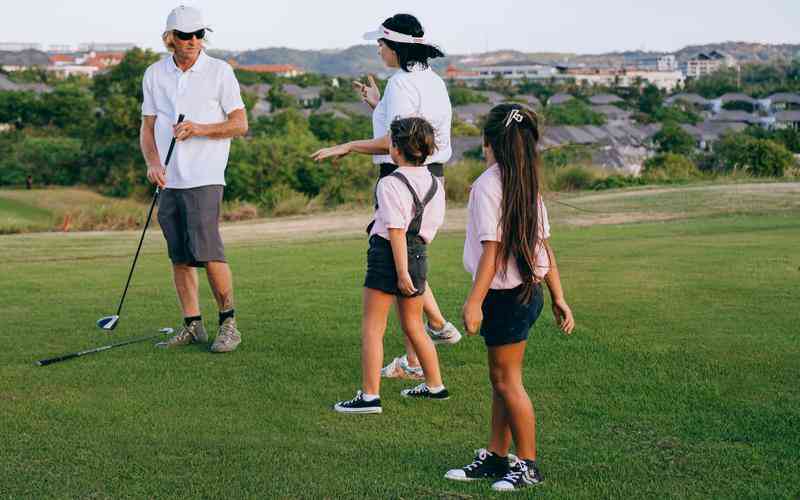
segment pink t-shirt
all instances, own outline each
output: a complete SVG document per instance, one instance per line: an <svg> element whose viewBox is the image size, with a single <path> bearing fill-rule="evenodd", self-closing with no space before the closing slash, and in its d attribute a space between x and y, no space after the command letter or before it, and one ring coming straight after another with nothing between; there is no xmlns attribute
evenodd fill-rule
<svg viewBox="0 0 800 500"><path fill-rule="evenodd" d="M468 207L468 221L463 256L463 262L466 270L472 274L474 280L478 270L478 265L483 250L482 241L501 241L502 231L500 223L502 192L501 172L496 164L487 169L472 185ZM490 286L491 289L512 289L523 283L515 261L511 259L508 263L505 276L499 268ZM537 246L534 273L537 280L543 279L549 270L549 258L545 247L541 243ZM538 211L539 217L538 229L540 242L550 237L550 227L546 209L540 195Z"/></svg>
<svg viewBox="0 0 800 500"><path fill-rule="evenodd" d="M369 235L376 234L388 240L388 229L408 229L414 217L414 205L412 195L408 188L401 180L391 176L386 176L379 181L377 187L377 198L378 208L375 213L375 223ZM420 201L424 201L425 196L430 188L432 182L437 182L439 186L436 193L424 210L419 234L428 244L432 241L444 221L445 209L445 198L444 189L440 182L433 177L428 169L424 167L406 167L399 167L396 171L403 174L414 188Z"/></svg>

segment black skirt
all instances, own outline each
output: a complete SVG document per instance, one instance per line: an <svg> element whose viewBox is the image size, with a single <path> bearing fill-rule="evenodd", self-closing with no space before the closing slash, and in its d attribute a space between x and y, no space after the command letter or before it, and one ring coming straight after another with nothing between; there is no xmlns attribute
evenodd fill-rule
<svg viewBox="0 0 800 500"><path fill-rule="evenodd" d="M379 235L372 235L369 240L369 248L367 252L367 268L364 286L368 288L379 290L392 295L404 296L397 286L398 278L390 242ZM413 284L417 291L413 296L418 296L424 294L427 277L427 263L426 244L420 236L407 237L408 270Z"/></svg>

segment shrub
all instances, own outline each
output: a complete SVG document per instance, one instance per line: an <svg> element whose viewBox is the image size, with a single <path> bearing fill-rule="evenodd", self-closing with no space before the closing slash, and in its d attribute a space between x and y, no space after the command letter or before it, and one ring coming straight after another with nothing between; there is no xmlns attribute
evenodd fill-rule
<svg viewBox="0 0 800 500"><path fill-rule="evenodd" d="M700 173L693 161L686 157L681 155L669 153L660 154L646 160L643 166L643 179L650 181L686 181L699 176Z"/></svg>
<svg viewBox="0 0 800 500"><path fill-rule="evenodd" d="M601 174L598 170L586 166L575 165L548 171L545 183L550 191L575 191L591 188L597 180L601 178Z"/></svg>

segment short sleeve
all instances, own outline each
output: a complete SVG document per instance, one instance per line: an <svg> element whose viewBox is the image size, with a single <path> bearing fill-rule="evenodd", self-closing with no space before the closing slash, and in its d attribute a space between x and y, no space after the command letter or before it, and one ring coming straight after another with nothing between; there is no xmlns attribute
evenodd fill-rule
<svg viewBox="0 0 800 500"><path fill-rule="evenodd" d="M146 116L153 116L157 115L157 110L155 102L155 98L153 88L153 70L151 66L146 72L142 81L143 98L141 115Z"/></svg>
<svg viewBox="0 0 800 500"><path fill-rule="evenodd" d="M478 184L476 183L471 194L470 209L470 217L474 219L477 236L480 242L489 241L501 242L501 230L499 226L500 216L500 199L485 188L483 183Z"/></svg>
<svg viewBox="0 0 800 500"><path fill-rule="evenodd" d="M385 224L387 228L396 229L405 229L407 226L406 214L404 212L404 207L408 203L399 189L397 183L393 182L390 177L385 177L379 181L376 191L378 208L378 215Z"/></svg>
<svg viewBox="0 0 800 500"><path fill-rule="evenodd" d="M245 108L241 95L240 87L233 70L232 67L226 64L223 71L222 80L222 93L220 101L222 109L226 115L238 109Z"/></svg>
<svg viewBox="0 0 800 500"><path fill-rule="evenodd" d="M404 118L418 115L418 106L416 90L409 86L396 77L389 80L384 93L384 98L386 101L386 110L387 130L395 119L399 117Z"/></svg>
<svg viewBox="0 0 800 500"><path fill-rule="evenodd" d="M540 195L539 200L539 206L538 208L540 224L540 239L545 240L550 238L550 225L547 210L543 202L543 200Z"/></svg>

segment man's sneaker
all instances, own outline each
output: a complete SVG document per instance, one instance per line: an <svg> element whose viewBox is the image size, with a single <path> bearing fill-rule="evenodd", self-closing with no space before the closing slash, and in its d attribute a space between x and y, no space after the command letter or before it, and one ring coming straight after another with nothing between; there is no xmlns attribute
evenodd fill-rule
<svg viewBox="0 0 800 500"><path fill-rule="evenodd" d="M456 327L451 322L446 322L442 328L438 330L434 329L426 322L426 331L431 338L434 344L456 344L461 340L462 336Z"/></svg>
<svg viewBox="0 0 800 500"><path fill-rule="evenodd" d="M449 393L446 388L444 388L438 392L432 393L426 383L422 383L415 387L410 389L405 389L401 391L401 395L408 398L427 399L444 400L449 399Z"/></svg>
<svg viewBox="0 0 800 500"><path fill-rule="evenodd" d="M537 485L544 481L537 465L534 461L530 461L519 459L511 465L510 469L503 478L492 485L492 489L496 491L511 491Z"/></svg>
<svg viewBox="0 0 800 500"><path fill-rule="evenodd" d="M380 398L375 399L371 401L365 401L362 392L358 391L356 395L353 399L345 401L339 401L332 406L334 410L340 413L367 414L375 414L382 413L382 408Z"/></svg>
<svg viewBox="0 0 800 500"><path fill-rule="evenodd" d="M448 479L459 481L471 481L490 478L499 479L509 472L509 462L508 457L501 457L485 449L478 449L473 462L460 469L452 469L447 472L444 477Z"/></svg>
<svg viewBox="0 0 800 500"><path fill-rule="evenodd" d="M424 375L421 367L410 367L406 355L403 356L394 358L395 359L381 370L381 376L385 378L397 378L419 380L424 380Z"/></svg>
<svg viewBox="0 0 800 500"><path fill-rule="evenodd" d="M176 335L164 341L157 343L155 347L166 348L170 348L188 345L192 343L204 343L208 341L208 336L201 320L196 320L187 325L183 326Z"/></svg>
<svg viewBox="0 0 800 500"><path fill-rule="evenodd" d="M227 318L220 326L216 337L210 349L213 352L218 353L222 353L234 351L241 342L241 337L239 332L236 327L235 318Z"/></svg>

